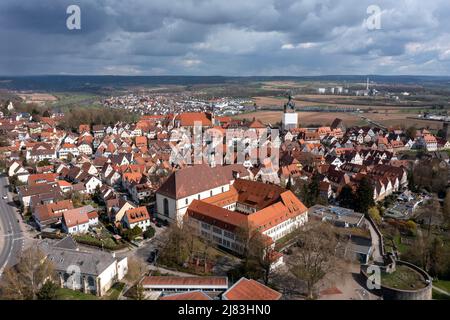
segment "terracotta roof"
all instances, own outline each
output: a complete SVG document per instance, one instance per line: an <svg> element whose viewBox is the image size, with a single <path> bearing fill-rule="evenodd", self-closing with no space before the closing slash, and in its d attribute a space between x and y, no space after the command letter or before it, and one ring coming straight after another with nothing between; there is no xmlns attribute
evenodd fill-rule
<svg viewBox="0 0 450 320"><path fill-rule="evenodd" d="M62 201L46 204L39 204L35 207L33 215L38 218L41 222L54 218L58 218L62 217L63 212L67 210L73 209L73 205L71 200L62 200Z"/></svg>
<svg viewBox="0 0 450 320"><path fill-rule="evenodd" d="M183 113L177 116L176 120L179 120L181 126L194 126L194 122L201 122L202 126L211 126L212 124L209 114L200 112L197 113L193 112L186 112L188 113Z"/></svg>
<svg viewBox="0 0 450 320"><path fill-rule="evenodd" d="M147 138L144 136L137 136L136 139L136 145L139 146L147 146Z"/></svg>
<svg viewBox="0 0 450 320"><path fill-rule="evenodd" d="M125 181L132 182L136 182L136 183L140 181L142 177L142 174L138 172L128 172L123 174L123 178Z"/></svg>
<svg viewBox="0 0 450 320"><path fill-rule="evenodd" d="M63 216L66 226L70 228L71 227L78 225L84 224L89 222L89 218L86 212L83 214L73 210L63 212Z"/></svg>
<svg viewBox="0 0 450 320"><path fill-rule="evenodd" d="M432 135L425 135L424 138L425 142L428 143L437 143L437 142L436 138Z"/></svg>
<svg viewBox="0 0 450 320"><path fill-rule="evenodd" d="M278 201L280 194L285 190L279 186L272 184L267 184L259 182L248 180L241 179L237 179L232 186L232 188L236 189L238 193L238 202L242 203L248 206L253 207L259 210L268 206L269 205Z"/></svg>
<svg viewBox="0 0 450 320"><path fill-rule="evenodd" d="M69 149L73 149L77 147L73 144L68 143L64 143L61 147L62 150L62 148Z"/></svg>
<svg viewBox="0 0 450 320"><path fill-rule="evenodd" d="M129 223L134 223L142 221L149 220L150 218L149 214L146 208L146 207L141 206L143 207L139 207L127 210L125 213L127 217Z"/></svg>
<svg viewBox="0 0 450 320"><path fill-rule="evenodd" d="M63 214L63 218L67 227L72 227L78 225L84 224L89 222L89 218L88 213L95 212L96 212L95 209L90 206L85 206L73 209L64 212Z"/></svg>
<svg viewBox="0 0 450 320"><path fill-rule="evenodd" d="M282 201L276 203L254 213L247 216L248 217L249 225L257 229L261 232L272 228L278 225L287 220L299 215L307 212L306 206L290 191L286 191L281 195Z"/></svg>
<svg viewBox="0 0 450 320"><path fill-rule="evenodd" d="M36 185L36 184L52 182L56 181L58 174L54 173L45 173L41 174L31 174L28 179L28 185Z"/></svg>
<svg viewBox="0 0 450 320"><path fill-rule="evenodd" d="M201 291L191 291L189 292L177 293L161 297L159 300L208 300L212 300L212 298L205 293Z"/></svg>
<svg viewBox="0 0 450 320"><path fill-rule="evenodd" d="M228 281L227 277L212 276L210 277L201 277L191 276L187 277L167 276L148 276L143 278L142 285L145 286L162 286L166 285L175 286L228 286Z"/></svg>
<svg viewBox="0 0 450 320"><path fill-rule="evenodd" d="M216 226L225 230L231 230L233 231L238 228L246 228L248 224L247 215L237 212L228 210L212 204L207 203L203 201L197 200L193 200L189 206L186 212L188 216L200 221L203 221L211 225Z"/></svg>
<svg viewBox="0 0 450 320"><path fill-rule="evenodd" d="M278 292L254 280L250 279L250 280L243 277L221 296L226 300L279 300L282 295Z"/></svg>
<svg viewBox="0 0 450 320"><path fill-rule="evenodd" d="M72 184L64 180L58 180L57 182L60 187L68 187L72 186Z"/></svg>
<svg viewBox="0 0 450 320"><path fill-rule="evenodd" d="M250 128L257 129L265 129L267 126L264 125L261 121L257 119L253 119L253 120L249 125L248 127Z"/></svg>
<svg viewBox="0 0 450 320"><path fill-rule="evenodd" d="M187 210L188 217L219 227L225 230L234 230L240 227L249 227L257 229L261 232L272 228L291 218L307 212L307 208L291 191L272 185L256 182L239 184L246 180L238 180L231 186L231 190L220 195L202 201L198 200L194 200L189 206ZM228 210L221 207L235 202L246 204L250 201L250 205L254 206L259 210L248 215L235 211ZM258 193L249 191L245 186L250 186ZM273 187L277 188L274 192Z"/></svg>

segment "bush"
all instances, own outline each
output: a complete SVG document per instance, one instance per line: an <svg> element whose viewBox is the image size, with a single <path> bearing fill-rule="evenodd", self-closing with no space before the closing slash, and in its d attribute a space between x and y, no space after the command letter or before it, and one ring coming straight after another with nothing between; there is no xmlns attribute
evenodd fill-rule
<svg viewBox="0 0 450 320"><path fill-rule="evenodd" d="M415 235L417 230L417 225L414 221L410 220L406 222L406 227L408 228L411 235Z"/></svg>
<svg viewBox="0 0 450 320"><path fill-rule="evenodd" d="M104 239L103 243L101 240L96 238L89 235L74 235L73 238L79 243L86 245L93 246L106 249L109 250L117 250L122 249L126 247L127 246L123 243L116 244L113 239Z"/></svg>
<svg viewBox="0 0 450 320"><path fill-rule="evenodd" d="M53 281L47 280L41 288L37 294L37 298L40 300L52 300L56 299L58 287Z"/></svg>
<svg viewBox="0 0 450 320"><path fill-rule="evenodd" d="M368 212L369 216L376 222L374 223L381 224L381 216L378 209L375 207L373 207L368 210Z"/></svg>
<svg viewBox="0 0 450 320"><path fill-rule="evenodd" d="M142 230L139 226L135 226L133 229L129 229L123 232L123 237L129 241L133 241L136 237L141 236L142 236Z"/></svg>
<svg viewBox="0 0 450 320"><path fill-rule="evenodd" d="M155 231L153 227L149 226L145 232L143 234L144 239L149 239L153 237L155 233Z"/></svg>

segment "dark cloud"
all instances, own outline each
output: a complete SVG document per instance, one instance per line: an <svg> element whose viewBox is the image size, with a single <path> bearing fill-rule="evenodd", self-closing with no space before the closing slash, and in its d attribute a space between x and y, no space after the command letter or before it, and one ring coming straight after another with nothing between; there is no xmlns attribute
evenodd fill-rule
<svg viewBox="0 0 450 320"><path fill-rule="evenodd" d="M182 74L205 75L300 75L357 73L448 74L450 70L450 43L449 26L450 3L446 0L423 1L419 0L377 0L375 4L382 10L380 30L369 30L363 23L368 16L366 9L375 2L364 0L108 0L1 0L0 8L0 74ZM70 31L66 27L66 8L73 4L80 5L82 29Z"/></svg>

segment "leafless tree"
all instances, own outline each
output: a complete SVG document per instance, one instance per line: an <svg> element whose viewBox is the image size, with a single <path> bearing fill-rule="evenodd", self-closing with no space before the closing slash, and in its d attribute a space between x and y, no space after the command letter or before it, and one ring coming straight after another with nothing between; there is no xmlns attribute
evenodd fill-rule
<svg viewBox="0 0 450 320"><path fill-rule="evenodd" d="M254 227L251 225L243 225L235 232L238 239L242 246L241 253L243 257L243 264L245 273L249 276L250 275L257 277L261 275L265 284L269 283L270 276L272 269L272 256L273 251L270 245L270 238L264 235Z"/></svg>
<svg viewBox="0 0 450 320"><path fill-rule="evenodd" d="M128 270L126 278L130 283L131 285L135 286L135 291L134 298L138 300L144 300L144 292L142 284L142 279L146 272L147 272L147 268L144 262L134 257L128 259Z"/></svg>
<svg viewBox="0 0 450 320"><path fill-rule="evenodd" d="M336 254L337 240L331 226L326 223L318 223L298 235L298 241L300 247L292 258L292 260L288 265L290 272L298 279L304 281L306 285L308 298L313 299L316 285L326 276L336 270L336 262L337 258Z"/></svg>
<svg viewBox="0 0 450 320"><path fill-rule="evenodd" d="M432 199L428 201L424 207L420 210L419 214L422 219L423 219L423 223L428 225L428 238L431 234L431 230L433 223L434 223L442 218L442 209L437 198L438 197L433 197Z"/></svg>
<svg viewBox="0 0 450 320"><path fill-rule="evenodd" d="M3 276L1 290L1 294L4 299L25 300L32 300L37 298L37 294L45 282L53 277L54 273L54 265L47 259L45 254L38 247L33 247L24 251L20 258L18 263L14 266L6 269Z"/></svg>

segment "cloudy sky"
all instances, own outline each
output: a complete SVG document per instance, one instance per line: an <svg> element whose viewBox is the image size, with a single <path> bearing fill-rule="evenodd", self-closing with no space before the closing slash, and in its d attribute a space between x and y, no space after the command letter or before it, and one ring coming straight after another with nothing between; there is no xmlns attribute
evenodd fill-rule
<svg viewBox="0 0 450 320"><path fill-rule="evenodd" d="M72 74L155 75L291 75L295 76L341 74L385 74L450 75L450 1L444 0L177 0L0 0L0 75ZM73 3L81 8L81 30L68 30L66 20L69 16L65 11ZM368 28L367 20L374 21L366 11L371 4L381 8L380 21L381 29Z"/></svg>

